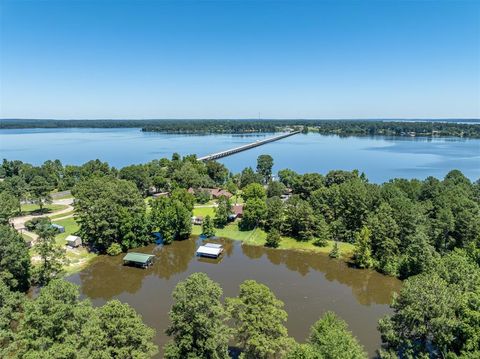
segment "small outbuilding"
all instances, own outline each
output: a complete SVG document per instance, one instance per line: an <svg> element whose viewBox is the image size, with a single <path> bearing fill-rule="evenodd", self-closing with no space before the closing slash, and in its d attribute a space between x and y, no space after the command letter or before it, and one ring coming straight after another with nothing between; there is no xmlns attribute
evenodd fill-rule
<svg viewBox="0 0 480 359"><path fill-rule="evenodd" d="M130 252L131 253L127 253L123 259L124 265L131 265L138 266L143 268L147 268L149 266L153 263L154 255L146 254L142 253Z"/></svg>
<svg viewBox="0 0 480 359"><path fill-rule="evenodd" d="M197 225L202 225L203 223L203 217L201 216L194 216L191 218L192 224Z"/></svg>
<svg viewBox="0 0 480 359"><path fill-rule="evenodd" d="M64 233L65 231L65 230L64 226L58 225L60 224L53 223L52 222L51 227L56 229L59 233Z"/></svg>
<svg viewBox="0 0 480 359"><path fill-rule="evenodd" d="M70 235L66 237L66 239L67 245L73 248L76 248L82 245L82 241L81 237L72 235Z"/></svg>

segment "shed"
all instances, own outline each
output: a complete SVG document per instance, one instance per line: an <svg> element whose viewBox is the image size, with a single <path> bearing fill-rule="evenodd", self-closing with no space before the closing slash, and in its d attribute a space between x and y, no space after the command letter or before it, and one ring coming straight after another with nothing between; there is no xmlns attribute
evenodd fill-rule
<svg viewBox="0 0 480 359"><path fill-rule="evenodd" d="M81 237L72 235L70 235L66 237L66 241L68 246L75 248L81 245L82 245L82 241Z"/></svg>
<svg viewBox="0 0 480 359"><path fill-rule="evenodd" d="M127 253L123 259L124 264L130 264L142 267L142 268L146 268L152 264L154 257L154 255L146 254L142 253L130 252L131 253Z"/></svg>
<svg viewBox="0 0 480 359"><path fill-rule="evenodd" d="M191 219L192 224L197 225L202 225L203 223L203 217L201 216L193 216Z"/></svg>
<svg viewBox="0 0 480 359"><path fill-rule="evenodd" d="M198 248L196 254L199 256L214 258L218 258L221 254L223 251L223 246L221 245L210 244L212 243L204 245L203 245Z"/></svg>
<svg viewBox="0 0 480 359"><path fill-rule="evenodd" d="M64 226L58 225L60 224L53 223L52 222L51 227L57 229L59 233L64 233L65 231L65 230Z"/></svg>

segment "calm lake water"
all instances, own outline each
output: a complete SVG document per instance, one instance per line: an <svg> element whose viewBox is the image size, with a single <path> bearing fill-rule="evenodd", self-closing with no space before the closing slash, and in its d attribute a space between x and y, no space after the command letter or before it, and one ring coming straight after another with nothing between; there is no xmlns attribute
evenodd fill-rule
<svg viewBox="0 0 480 359"><path fill-rule="evenodd" d="M248 279L254 279L269 286L284 303L288 316L287 327L290 335L299 341L304 341L308 335L310 326L326 311L332 310L348 322L350 328L372 356L380 344L380 337L376 328L378 319L391 312L388 305L391 301L392 293L399 290L401 282L395 278L387 277L373 271L349 268L344 262L331 259L326 255L284 250L275 250L262 247L242 245L237 241L221 240L225 248L225 256L218 261L196 257L195 252L199 244L199 240L191 239L163 247L148 246L135 251L155 254L156 258L153 266L147 269L141 269L122 265L122 257L99 256L84 270L67 278L72 282L80 285L81 293L92 300L95 305L101 305L110 299L116 298L133 306L143 317L146 323L157 330L156 342L161 348L169 338L163 334L169 323L168 312L172 304L171 294L176 284L194 272L204 272L212 279L222 286L225 296L237 296L240 283Z"/></svg>
<svg viewBox="0 0 480 359"><path fill-rule="evenodd" d="M307 135L299 134L225 158L221 160L233 172L241 171L246 166L255 167L258 154L269 154L274 157L275 169L290 168L300 173L313 172L325 173L332 169L359 170L365 172L372 182L383 182L395 177L412 178L424 178L428 176L442 177L452 169L459 169L472 180L480 178L480 140L452 138L358 137L341 138L337 136L324 136L312 133ZM0 130L0 158L17 159L34 164L39 164L49 159L59 159L65 164L81 164L89 160L98 158L116 167L147 162L151 160L166 157L170 158L172 153L205 155L234 147L261 139L272 134L250 135L208 135L204 136L151 133L145 133L136 128L130 129L38 129Z"/></svg>

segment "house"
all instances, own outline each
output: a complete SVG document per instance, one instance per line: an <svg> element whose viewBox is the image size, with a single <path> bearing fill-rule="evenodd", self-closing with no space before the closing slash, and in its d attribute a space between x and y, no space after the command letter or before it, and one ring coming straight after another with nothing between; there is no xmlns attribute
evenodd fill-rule
<svg viewBox="0 0 480 359"><path fill-rule="evenodd" d="M51 226L53 228L58 229L56 230L60 233L64 233L65 232L65 228L62 226L58 224L54 223L52 223Z"/></svg>
<svg viewBox="0 0 480 359"><path fill-rule="evenodd" d="M210 189L206 189L209 191L213 198L218 198L222 196L224 196L228 198L230 198L233 196L229 191L219 188L214 188Z"/></svg>
<svg viewBox="0 0 480 359"><path fill-rule="evenodd" d="M218 198L222 196L224 196L230 199L233 195L228 191L220 188L201 188L195 189L191 187L188 189L188 193L193 194L197 191L205 191L209 193L212 198Z"/></svg>
<svg viewBox="0 0 480 359"><path fill-rule="evenodd" d="M82 240L79 236L69 235L66 238L67 245L73 248L80 247L78 246L82 245Z"/></svg>
<svg viewBox="0 0 480 359"><path fill-rule="evenodd" d="M164 197L168 197L170 194L170 192L157 192L159 193L154 193L153 196L153 198Z"/></svg>
<svg viewBox="0 0 480 359"><path fill-rule="evenodd" d="M131 252L126 254L126 255L123 259L124 265L131 265L138 266L143 268L147 268L149 266L153 263L154 255L145 254L141 253Z"/></svg>
<svg viewBox="0 0 480 359"><path fill-rule="evenodd" d="M229 216L229 220L232 221L238 218L242 218L243 216L243 204L236 204L231 207L232 214Z"/></svg>
<svg viewBox="0 0 480 359"><path fill-rule="evenodd" d="M202 225L203 223L203 217L201 216L192 216L191 221L192 219L192 224L197 225Z"/></svg>
<svg viewBox="0 0 480 359"><path fill-rule="evenodd" d="M199 247L196 252L197 256L208 257L213 258L217 258L222 254L223 250L223 246L219 244L209 243Z"/></svg>

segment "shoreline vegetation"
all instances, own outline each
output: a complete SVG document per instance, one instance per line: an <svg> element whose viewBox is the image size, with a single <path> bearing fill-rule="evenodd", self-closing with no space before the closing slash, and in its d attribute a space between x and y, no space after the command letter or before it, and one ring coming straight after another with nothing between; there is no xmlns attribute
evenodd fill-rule
<svg viewBox="0 0 480 359"><path fill-rule="evenodd" d="M478 308L480 288L480 181L473 182L457 170L452 170L442 180L430 176L424 180L395 178L382 184L370 183L366 175L357 171L334 170L325 174L313 173L299 174L289 169L279 170L277 180L273 180L273 157L260 154L255 169L249 166L235 175L217 161L201 162L193 155L182 157L175 153L171 157L118 169L96 159L80 166L64 165L57 160L36 166L18 161L2 161L0 172L0 303L7 303L3 323L5 351L0 347L0 355L14 353L37 354L66 343L48 339L54 346L18 346L30 338L31 329L39 323L49 323L47 318L69 307L67 328L82 328L84 310L94 325L92 329L108 337L123 329L125 337L142 332L142 342L126 348L125 352L140 351L145 359L159 350L152 342L153 333L131 307L114 300L97 310L78 300L78 288L61 280L67 272L84 266L99 253L117 255L155 242L159 233L165 245L199 234L208 238L217 236L280 249L303 250L349 261L355 268L370 269L404 280L401 291L391 304L394 313L378 322L383 344L377 356L383 359L402 357L437 357L440 352L456 357L479 354L480 342L478 331ZM274 308L283 306L265 286L248 281L241 285L239 296L225 301L228 313L235 322L233 333L251 333L252 337L265 336L261 343L273 343L270 352L283 359L313 358L311 354L325 349L325 356L339 358L356 348L356 358L365 359L362 347L352 339L341 349L336 343L326 349L323 344L337 342L331 338L333 324L342 343L350 336L345 324L331 314L315 324L306 344L298 344L286 335L286 330L280 322L276 323L279 335L271 337L271 318L264 319L265 326L247 328L244 324L258 323L258 317L265 311L265 298L269 297ZM191 311L176 310L175 303L171 311L176 319L204 310L221 314L223 305L214 298L221 298L221 288L194 274L174 290L174 301L194 304ZM166 331L172 340L165 346L166 358L179 359L191 352L191 339L180 336L184 331L180 320ZM29 249L23 236L12 227L12 220L21 212L32 213L29 232L35 235L33 247ZM221 315L208 337L222 338L222 348L228 344L224 319ZM65 237L70 234L79 235L85 245L79 249L65 249ZM239 341L239 351L258 357L257 339L250 344ZM257 314L243 324L244 312L246 303L253 303ZM88 336L79 329L72 332L73 338L68 343L79 343ZM33 285L41 288L38 298L22 296ZM122 343L106 343L102 351L117 350L126 344ZM46 330L32 338L32 343L42 342L50 331ZM74 210L55 206L62 201L73 203ZM203 334L211 321L196 321ZM116 320L124 320L128 325L117 329ZM87 358L95 348L83 347ZM288 315L282 310L277 317L285 321ZM52 223L62 226L65 232L59 233ZM222 358L231 355L223 349ZM47 313L45 318L36 316L40 313ZM203 340L196 349L203 350Z"/></svg>
<svg viewBox="0 0 480 359"><path fill-rule="evenodd" d="M394 120L384 120L380 119L362 120L284 120L267 119L257 120L252 119L236 120L208 120L204 119L192 120L74 120L27 119L1 119L0 124L0 129L23 129L44 128L48 129L61 128L140 128L145 132L150 132L203 135L208 134L245 134L283 132L299 128L305 132L315 132L325 135L338 135L343 137L352 136L387 136L428 137L447 137L480 138L480 119L462 119Z"/></svg>

